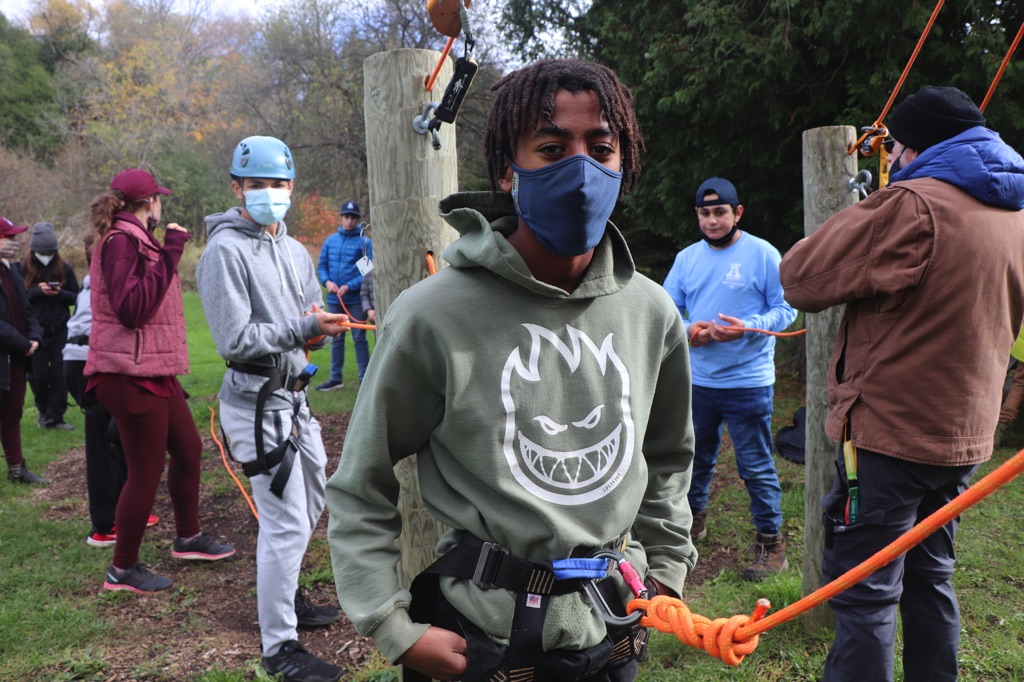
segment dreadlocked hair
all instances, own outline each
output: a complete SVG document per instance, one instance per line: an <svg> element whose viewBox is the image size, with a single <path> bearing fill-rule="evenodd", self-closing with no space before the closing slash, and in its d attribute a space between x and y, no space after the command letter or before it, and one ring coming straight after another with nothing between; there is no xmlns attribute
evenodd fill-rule
<svg viewBox="0 0 1024 682"><path fill-rule="evenodd" d="M490 88L498 93L489 113L484 145L492 191L496 191L507 166L507 159L514 158L518 137L536 129L543 115L549 122L554 113L554 100L559 89L574 93L590 91L595 93L605 119L618 138L622 162L622 183L620 193L625 196L634 185L641 169L641 158L645 150L643 135L636 115L633 95L612 70L600 64L574 59L546 59L505 75Z"/></svg>
<svg viewBox="0 0 1024 682"><path fill-rule="evenodd" d="M90 204L90 221L97 240L101 241L112 226L114 214L120 211L124 211L133 213L143 206L149 197L130 203L126 202L124 195L119 189L108 189L94 199Z"/></svg>

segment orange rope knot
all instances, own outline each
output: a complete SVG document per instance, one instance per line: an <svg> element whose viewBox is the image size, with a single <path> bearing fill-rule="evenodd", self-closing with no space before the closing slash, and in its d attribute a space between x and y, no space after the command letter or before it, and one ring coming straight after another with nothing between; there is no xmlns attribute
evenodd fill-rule
<svg viewBox="0 0 1024 682"><path fill-rule="evenodd" d="M766 599L760 599L753 615L736 615L729 618L720 618L713 620L697 614L692 614L686 605L680 599L664 596L657 596L650 600L634 599L627 606L627 612L642 611L646 614L640 621L641 626L652 627L662 632L673 634L681 641L691 647L703 649L712 656L731 666L738 666L745 656L755 651L759 642L759 633L744 639L737 636L738 629L760 619L771 605Z"/></svg>

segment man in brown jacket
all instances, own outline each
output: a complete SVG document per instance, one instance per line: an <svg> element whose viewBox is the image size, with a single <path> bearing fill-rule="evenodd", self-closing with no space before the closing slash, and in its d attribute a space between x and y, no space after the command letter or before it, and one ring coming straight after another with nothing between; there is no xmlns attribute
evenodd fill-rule
<svg viewBox="0 0 1024 682"><path fill-rule="evenodd" d="M838 476L822 503L827 534L822 576L829 581L865 560L964 490L977 467L991 456L1007 356L1024 317L1024 159L985 126L981 111L956 88L927 86L903 100L889 120L893 183L833 217L791 249L779 266L786 299L798 310L817 312L834 305L847 305L830 363L828 435L842 445L837 458ZM823 672L825 681L892 681L898 606L904 630L903 666L906 682L956 680L960 613L951 580L954 564L955 520L905 555L830 602L836 614L836 635Z"/></svg>

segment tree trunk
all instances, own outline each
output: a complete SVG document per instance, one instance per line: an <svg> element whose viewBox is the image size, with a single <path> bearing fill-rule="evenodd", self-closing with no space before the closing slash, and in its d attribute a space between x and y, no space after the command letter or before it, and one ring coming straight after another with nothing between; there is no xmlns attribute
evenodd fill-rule
<svg viewBox="0 0 1024 682"><path fill-rule="evenodd" d="M424 80L437 62L439 52L416 49L400 49L370 56L364 63L365 124L370 203L371 229L374 242L374 279L378 320L382 320L388 307L401 292L427 276L426 253L433 250L436 260L442 251L458 234L438 217L437 204L442 197L457 191L457 163L454 126L444 124L439 132L442 150L433 150L430 135L417 134L412 127L413 118L422 113L424 103L439 100L452 71L451 61L447 59L432 93L424 90ZM415 576L434 560L434 548L444 528L424 507L418 485L416 459L415 454L401 461L395 471L402 485L399 503L403 521L403 530L399 540L402 557L398 569L401 585L408 587Z"/></svg>
<svg viewBox="0 0 1024 682"><path fill-rule="evenodd" d="M819 314L806 314L807 339L806 401L807 405L806 438L803 594L808 595L823 585L821 568L824 538L820 504L822 498L830 490L834 475L835 444L825 436L824 423L828 411L827 386L829 360L844 308L840 306L827 309ZM803 135L804 235L810 235L828 218L854 203L856 196L848 185L857 172L856 156L846 152L855 140L855 128L848 126L830 126L805 131ZM834 626L834 614L827 605L820 605L803 616L804 628L810 632Z"/></svg>

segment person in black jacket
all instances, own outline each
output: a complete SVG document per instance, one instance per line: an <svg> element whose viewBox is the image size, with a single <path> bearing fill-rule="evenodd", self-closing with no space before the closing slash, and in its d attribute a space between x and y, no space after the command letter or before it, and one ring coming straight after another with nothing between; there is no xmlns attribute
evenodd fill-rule
<svg viewBox="0 0 1024 682"><path fill-rule="evenodd" d="M72 430L73 426L64 421L68 392L63 370L62 352L67 340L67 324L70 317L70 308L75 304L79 287L73 268L59 255L57 235L51 223L41 222L34 225L29 245L29 252L20 263L15 264L11 271L22 279L31 305L43 329L43 337L40 348L32 357L30 383L39 414L38 423L41 428Z"/></svg>
<svg viewBox="0 0 1024 682"><path fill-rule="evenodd" d="M27 300L26 293L20 279L12 274L7 259L16 255L20 246L14 237L28 228L24 226L17 226L4 217L0 217L0 300L0 441L8 467L8 479L17 482L39 484L49 482L28 470L23 457L20 425L23 412L26 384L26 365L42 341L42 330Z"/></svg>

